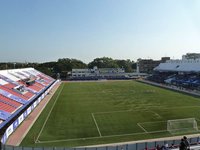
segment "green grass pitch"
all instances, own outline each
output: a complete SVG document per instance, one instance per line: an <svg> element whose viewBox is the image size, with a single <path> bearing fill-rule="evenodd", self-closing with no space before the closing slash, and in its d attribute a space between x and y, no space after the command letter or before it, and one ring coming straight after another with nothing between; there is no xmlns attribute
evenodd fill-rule
<svg viewBox="0 0 200 150"><path fill-rule="evenodd" d="M105 82L74 82L62 83L61 85L55 94L20 145L23 146L35 146L39 147L44 146L63 146L68 147L90 145L138 140L163 137L174 136L167 131L167 120L190 118L195 118L200 126L200 99L194 97L171 91L152 86L134 81L107 81ZM183 135L187 133L179 133Z"/></svg>

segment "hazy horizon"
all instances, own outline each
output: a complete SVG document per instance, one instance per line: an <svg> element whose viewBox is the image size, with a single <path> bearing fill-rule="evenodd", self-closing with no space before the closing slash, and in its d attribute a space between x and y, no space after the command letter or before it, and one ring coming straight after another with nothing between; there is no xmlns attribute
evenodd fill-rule
<svg viewBox="0 0 200 150"><path fill-rule="evenodd" d="M94 58L106 57L110 57L114 59L129 59L135 61L139 58L159 60L162 57L170 57L173 59L180 59L184 53L200 53L200 47L199 41L200 37L200 0L162 0L97 0L60 0L56 1L50 0L21 0L15 1L7 0L5 1L0 1L0 53L0 62L43 62L56 61L60 58L74 58L82 61L85 63L91 62Z"/></svg>

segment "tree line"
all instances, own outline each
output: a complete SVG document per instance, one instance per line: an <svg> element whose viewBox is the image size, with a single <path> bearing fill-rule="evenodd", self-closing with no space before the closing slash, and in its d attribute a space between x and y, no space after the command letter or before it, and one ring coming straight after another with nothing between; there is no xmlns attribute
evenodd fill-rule
<svg viewBox="0 0 200 150"><path fill-rule="evenodd" d="M100 58L96 58L92 61L87 64L83 62L80 60L67 58L63 58L59 59L56 61L47 62L43 63L10 63L12 62L6 63L0 63L0 70L12 69L16 69L23 68L32 67L52 77L56 78L59 73L60 77L64 79L68 77L68 73L71 72L72 69L79 69L92 68L95 66L97 66L99 68L124 68L126 72L133 72L136 68L136 64L135 62L130 60L131 59L123 60L114 59L107 57L102 57Z"/></svg>

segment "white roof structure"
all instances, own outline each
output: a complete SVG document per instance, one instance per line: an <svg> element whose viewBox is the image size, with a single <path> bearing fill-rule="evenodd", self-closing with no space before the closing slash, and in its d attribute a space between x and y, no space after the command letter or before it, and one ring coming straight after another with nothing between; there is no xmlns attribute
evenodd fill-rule
<svg viewBox="0 0 200 150"><path fill-rule="evenodd" d="M35 69L33 68L25 68L21 69L17 69L5 70L0 70L0 75L2 75L14 81L19 81L21 79L25 79L25 77L19 74L17 74L17 72L28 71L32 71ZM1 79L0 82L2 85L6 84L5 80L4 83Z"/></svg>
<svg viewBox="0 0 200 150"><path fill-rule="evenodd" d="M160 63L159 66L155 67L154 70L157 71L167 71L182 72L200 72L200 59L194 59L196 60L192 59L187 59L182 60L168 60L168 61L164 63Z"/></svg>

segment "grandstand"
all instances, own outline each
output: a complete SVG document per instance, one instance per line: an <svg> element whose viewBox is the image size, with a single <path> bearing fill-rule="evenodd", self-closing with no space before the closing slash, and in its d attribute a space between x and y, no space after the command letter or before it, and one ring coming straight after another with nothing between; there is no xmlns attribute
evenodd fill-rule
<svg viewBox="0 0 200 150"><path fill-rule="evenodd" d="M159 66L156 67L155 66L153 75L148 78L149 80L154 81L159 83L163 83L173 85L180 87L186 88L194 90L199 90L200 88L200 57L193 58L187 57L185 57L189 54L183 56L181 60L168 60L168 61L164 63L160 63Z"/></svg>
<svg viewBox="0 0 200 150"><path fill-rule="evenodd" d="M54 79L38 71L33 68L24 68L24 69L2 70L0 72L0 125L1 133L3 136L1 142L4 143L9 136L14 130L34 108L44 97L48 92L49 91L51 86L55 83ZM33 107L30 105L34 104ZM5 129L7 131L4 133ZM13 124L13 120L15 120L14 122Z"/></svg>

